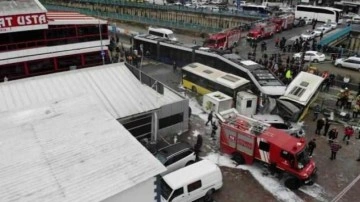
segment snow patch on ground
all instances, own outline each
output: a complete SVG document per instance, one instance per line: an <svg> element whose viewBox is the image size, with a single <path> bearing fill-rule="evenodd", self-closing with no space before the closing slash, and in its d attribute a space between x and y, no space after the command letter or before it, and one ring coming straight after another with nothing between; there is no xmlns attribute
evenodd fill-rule
<svg viewBox="0 0 360 202"><path fill-rule="evenodd" d="M192 136L196 137L201 133L197 130L193 130L195 131L192 131Z"/></svg>
<svg viewBox="0 0 360 202"><path fill-rule="evenodd" d="M317 184L315 184L311 186L302 186L299 190L310 196L311 196L317 199L317 201L323 201L323 202L327 201L323 196L325 195L325 191L324 188Z"/></svg>
<svg viewBox="0 0 360 202"><path fill-rule="evenodd" d="M201 106L198 103L196 99L197 98L189 98L189 106L190 106L192 111L192 115L196 115L200 117L200 118L206 122L208 117L208 114L202 110Z"/></svg>
<svg viewBox="0 0 360 202"><path fill-rule="evenodd" d="M281 184L280 183L277 179L274 179L268 176L263 176L263 171L259 168L255 166L245 165L240 165L236 166L236 165L230 158L230 156L226 155L221 155L217 153L209 153L208 156L204 157L204 158L209 160L219 165L219 166L223 166L240 169L247 170L251 173L256 180L267 190L271 193L280 201L284 201L289 202L287 201L296 202L302 202L303 200L293 192Z"/></svg>

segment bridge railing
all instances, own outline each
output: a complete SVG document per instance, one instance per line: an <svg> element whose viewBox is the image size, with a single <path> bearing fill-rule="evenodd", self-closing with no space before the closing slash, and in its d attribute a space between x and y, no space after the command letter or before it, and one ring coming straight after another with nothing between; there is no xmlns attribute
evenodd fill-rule
<svg viewBox="0 0 360 202"><path fill-rule="evenodd" d="M158 26L167 27L171 27L177 29L191 30L193 31L206 32L215 33L221 31L221 28L217 28L204 26L192 23L180 22L168 21L152 18L137 16L131 15L121 14L110 12L105 12L93 10L82 8L78 8L62 6L44 4L44 5L48 10L71 11L82 13L86 15L95 16L97 16L103 18L114 19L133 22L141 22L147 24Z"/></svg>
<svg viewBox="0 0 360 202"><path fill-rule="evenodd" d="M349 34L352 29L351 25L346 27L334 33L330 34L330 35L325 37L320 41L320 45L322 46L327 45L332 42L341 38Z"/></svg>

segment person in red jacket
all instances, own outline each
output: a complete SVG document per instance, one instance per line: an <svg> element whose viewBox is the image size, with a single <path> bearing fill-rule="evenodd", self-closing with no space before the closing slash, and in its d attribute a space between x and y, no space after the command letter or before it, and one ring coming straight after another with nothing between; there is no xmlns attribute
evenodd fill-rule
<svg viewBox="0 0 360 202"><path fill-rule="evenodd" d="M345 126L344 133L343 141L345 141L345 139L347 139L346 142L347 146L349 144L349 140L352 135L354 134L354 130L351 126L347 126L346 128Z"/></svg>

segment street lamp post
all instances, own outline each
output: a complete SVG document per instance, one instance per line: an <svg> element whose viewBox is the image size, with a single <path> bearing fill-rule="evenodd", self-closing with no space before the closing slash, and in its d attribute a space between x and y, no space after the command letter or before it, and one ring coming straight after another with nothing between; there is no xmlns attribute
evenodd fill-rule
<svg viewBox="0 0 360 202"><path fill-rule="evenodd" d="M100 19L99 22L99 32L101 47L101 54L103 66L105 63L105 53L103 49L102 35L101 24Z"/></svg>

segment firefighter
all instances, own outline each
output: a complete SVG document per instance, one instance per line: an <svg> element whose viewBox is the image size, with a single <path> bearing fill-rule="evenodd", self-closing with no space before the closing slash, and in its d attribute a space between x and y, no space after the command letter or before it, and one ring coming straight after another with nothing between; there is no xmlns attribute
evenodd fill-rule
<svg viewBox="0 0 360 202"><path fill-rule="evenodd" d="M210 111L210 112L208 116L208 120L205 125L207 126L209 122L212 123L213 115L213 111Z"/></svg>
<svg viewBox="0 0 360 202"><path fill-rule="evenodd" d="M351 126L347 126L346 128L345 126L344 133L343 141L347 140L346 141L346 144L349 145L349 141L350 137L354 134L354 130Z"/></svg>
<svg viewBox="0 0 360 202"><path fill-rule="evenodd" d="M217 126L215 122L213 122L212 125L212 131L211 136L213 140L216 140L215 136L216 134Z"/></svg>
<svg viewBox="0 0 360 202"><path fill-rule="evenodd" d="M196 161L199 161L200 160L199 155L201 151L201 149L203 142L202 136L199 134L198 133L196 144L194 146L194 150L196 158Z"/></svg>
<svg viewBox="0 0 360 202"><path fill-rule="evenodd" d="M335 141L330 144L331 154L330 160L335 160L336 158L336 156L337 152L343 147L335 140L333 140Z"/></svg>
<svg viewBox="0 0 360 202"><path fill-rule="evenodd" d="M337 139L338 135L338 131L337 128L334 128L330 130L329 133L329 141L328 139L329 143L329 144L333 143L334 140Z"/></svg>
<svg viewBox="0 0 360 202"><path fill-rule="evenodd" d="M353 118L357 118L358 116L359 111L360 113L360 107L356 102L353 107L353 111L352 116Z"/></svg>
<svg viewBox="0 0 360 202"><path fill-rule="evenodd" d="M346 91L342 90L337 94L337 99L336 106L340 106L338 105L342 103L345 96L345 93L344 92Z"/></svg>
<svg viewBox="0 0 360 202"><path fill-rule="evenodd" d="M315 134L320 135L322 129L325 123L325 121L323 117L321 120L320 118L317 122Z"/></svg>
<svg viewBox="0 0 360 202"><path fill-rule="evenodd" d="M309 153L309 157L312 157L313 152L316 147L316 139L315 138L313 139L308 143L308 147L307 148Z"/></svg>

